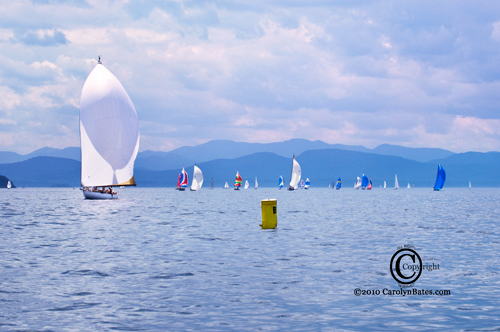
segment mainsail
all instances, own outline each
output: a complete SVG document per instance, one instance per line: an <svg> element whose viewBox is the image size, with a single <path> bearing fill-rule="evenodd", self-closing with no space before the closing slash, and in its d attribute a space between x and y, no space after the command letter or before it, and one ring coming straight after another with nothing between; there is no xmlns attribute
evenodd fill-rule
<svg viewBox="0 0 500 332"><path fill-rule="evenodd" d="M203 175L201 170L195 164L194 167L193 173L193 177L192 184L190 188L191 191L195 191L201 189L203 182Z"/></svg>
<svg viewBox="0 0 500 332"><path fill-rule="evenodd" d="M300 181L301 177L301 168L298 162L296 160L294 155L293 157L292 166L291 179L290 183L288 187L288 190L296 190Z"/></svg>
<svg viewBox="0 0 500 332"><path fill-rule="evenodd" d="M83 87L81 96L80 107L81 166L81 185L85 187L92 186L116 186L135 185L133 173L135 159L138 152L140 138L138 117L134 106L126 91L116 77L99 62L88 77Z"/></svg>
<svg viewBox="0 0 500 332"><path fill-rule="evenodd" d="M442 189L444 185L446 178L446 174L444 170L440 164L438 164L438 166L436 180L434 187L434 190L437 191Z"/></svg>
<svg viewBox="0 0 500 332"><path fill-rule="evenodd" d="M245 184L244 189L248 189L249 187L249 183L247 179L245 182Z"/></svg>
<svg viewBox="0 0 500 332"><path fill-rule="evenodd" d="M398 189L399 187L397 176L397 173L395 176L395 185L394 189Z"/></svg>
<svg viewBox="0 0 500 332"><path fill-rule="evenodd" d="M255 177L255 189L259 188L258 187L258 184L257 177Z"/></svg>

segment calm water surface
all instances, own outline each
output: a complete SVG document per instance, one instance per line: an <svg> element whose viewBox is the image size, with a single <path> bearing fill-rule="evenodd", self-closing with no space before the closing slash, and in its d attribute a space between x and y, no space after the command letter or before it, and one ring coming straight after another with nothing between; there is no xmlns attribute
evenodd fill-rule
<svg viewBox="0 0 500 332"><path fill-rule="evenodd" d="M438 193L428 189L375 189L371 191L314 189L291 192L269 188L241 190L203 189L198 192L178 192L172 189L123 189L117 201L84 201L80 190L66 189L0 189L0 331L81 331L248 330L314 330L500 330L500 226L500 189L447 189ZM440 270L423 272L414 288L433 290L451 290L451 296L354 296L354 289L400 289L390 273L389 263L398 246L412 243L424 262L440 264ZM278 199L278 229L261 231L260 199Z"/></svg>

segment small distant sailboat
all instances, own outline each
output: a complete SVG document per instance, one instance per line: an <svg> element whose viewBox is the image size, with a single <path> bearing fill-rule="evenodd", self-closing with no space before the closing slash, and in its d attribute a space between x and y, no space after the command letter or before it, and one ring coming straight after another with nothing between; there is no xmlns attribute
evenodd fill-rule
<svg viewBox="0 0 500 332"><path fill-rule="evenodd" d="M136 186L133 173L134 163L138 152L140 137L138 116L135 108L130 98L119 80L107 69L102 64L99 57L98 63L86 79L82 90L80 102L81 171L81 189L85 198L90 199L118 199L118 194L111 189L115 186ZM105 187L110 187L106 191Z"/></svg>
<svg viewBox="0 0 500 332"><path fill-rule="evenodd" d="M438 191L442 189L444 185L446 178L446 174L444 170L440 164L438 164L438 166L436 180L435 184L433 188L436 191Z"/></svg>
<svg viewBox="0 0 500 332"><path fill-rule="evenodd" d="M361 186L362 190L365 190L367 187L369 183L368 177L364 174L362 176L362 181Z"/></svg>
<svg viewBox="0 0 500 332"><path fill-rule="evenodd" d="M361 181L360 177L357 177L354 187L355 189L359 189L361 186Z"/></svg>
<svg viewBox="0 0 500 332"><path fill-rule="evenodd" d="M399 187L397 176L396 174L395 177L395 185L394 189L398 189Z"/></svg>
<svg viewBox="0 0 500 332"><path fill-rule="evenodd" d="M305 185L304 184L304 189L309 189L310 185L310 181L309 178L306 178Z"/></svg>
<svg viewBox="0 0 500 332"><path fill-rule="evenodd" d="M11 189L12 185L10 181L8 181L6 187L8 188L6 189Z"/></svg>
<svg viewBox="0 0 500 332"><path fill-rule="evenodd" d="M386 189L386 181L384 181L384 185L383 188Z"/></svg>
<svg viewBox="0 0 500 332"><path fill-rule="evenodd" d="M341 188L341 184L342 184L340 176L337 181L337 183L335 189L338 190Z"/></svg>
<svg viewBox="0 0 500 332"><path fill-rule="evenodd" d="M407 189L410 189L411 187L409 183L407 185Z"/></svg>
<svg viewBox="0 0 500 332"><path fill-rule="evenodd" d="M280 176L279 179L279 186L278 184L279 189L283 188L284 186L284 180L282 176Z"/></svg>
<svg viewBox="0 0 500 332"><path fill-rule="evenodd" d="M245 184L244 189L248 189L249 187L249 183L247 179L245 182Z"/></svg>
<svg viewBox="0 0 500 332"><path fill-rule="evenodd" d="M369 190L371 190L373 185L372 182L371 177L369 180L369 183L366 189Z"/></svg>
<svg viewBox="0 0 500 332"><path fill-rule="evenodd" d="M303 189L305 185L304 180L301 180L300 183L300 189Z"/></svg>
<svg viewBox="0 0 500 332"><path fill-rule="evenodd" d="M226 180L224 187L224 189L229 189L229 186L227 181Z"/></svg>
<svg viewBox="0 0 500 332"><path fill-rule="evenodd" d="M471 181L469 181L469 189L471 189Z"/></svg>
<svg viewBox="0 0 500 332"><path fill-rule="evenodd" d="M242 184L242 179L238 171L237 172L234 185L234 190L239 190Z"/></svg>
<svg viewBox="0 0 500 332"><path fill-rule="evenodd" d="M203 175L201 170L194 164L193 177L192 184L190 188L191 191L196 191L200 189L201 189L203 182Z"/></svg>
<svg viewBox="0 0 500 332"><path fill-rule="evenodd" d="M214 180L215 179L211 178L211 185L210 189L214 189Z"/></svg>
<svg viewBox="0 0 500 332"><path fill-rule="evenodd" d="M299 164L296 160L294 154L293 156L292 165L291 180L288 187L288 190L296 190L298 189L298 185L300 181L301 177L301 168Z"/></svg>
<svg viewBox="0 0 500 332"><path fill-rule="evenodd" d="M186 189L188 182L188 176L184 168L183 168L180 174L179 175L178 181L176 189L182 191L183 191Z"/></svg>
<svg viewBox="0 0 500 332"><path fill-rule="evenodd" d="M259 188L258 187L258 184L257 177L255 177L255 189Z"/></svg>

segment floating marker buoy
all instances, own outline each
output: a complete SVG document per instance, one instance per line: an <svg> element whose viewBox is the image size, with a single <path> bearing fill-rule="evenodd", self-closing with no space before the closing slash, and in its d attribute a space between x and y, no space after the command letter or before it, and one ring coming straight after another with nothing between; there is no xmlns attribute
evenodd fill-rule
<svg viewBox="0 0 500 332"><path fill-rule="evenodd" d="M275 199L268 199L266 200L262 200L261 202L262 216L262 226L261 224L262 229L275 229L277 225L277 200Z"/></svg>

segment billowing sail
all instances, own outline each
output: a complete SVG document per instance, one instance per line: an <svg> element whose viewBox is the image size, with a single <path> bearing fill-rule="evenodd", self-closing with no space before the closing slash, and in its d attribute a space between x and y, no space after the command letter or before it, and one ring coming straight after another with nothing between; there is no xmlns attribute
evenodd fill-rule
<svg viewBox="0 0 500 332"><path fill-rule="evenodd" d="M368 178L364 173L362 176L362 182L361 186L363 190L364 189L368 186L369 182Z"/></svg>
<svg viewBox="0 0 500 332"><path fill-rule="evenodd" d="M361 180L358 176L357 178L354 186L355 189L359 189L361 185Z"/></svg>
<svg viewBox="0 0 500 332"><path fill-rule="evenodd" d="M304 189L308 189L310 186L310 182L309 178L306 178L305 185L304 184Z"/></svg>
<svg viewBox="0 0 500 332"><path fill-rule="evenodd" d="M201 189L203 182L203 175L201 170L195 164L194 167L193 173L193 177L192 184L190 189L191 191L195 191Z"/></svg>
<svg viewBox="0 0 500 332"><path fill-rule="evenodd" d="M185 189L187 187L188 181L188 177L187 172L186 174L184 167L181 172L180 187L180 188Z"/></svg>
<svg viewBox="0 0 500 332"><path fill-rule="evenodd" d="M80 107L81 165L81 186L109 186L136 185L133 175L134 163L139 147L139 124L137 114L134 106L126 91L118 80L112 73L99 63L89 75L83 87L81 96Z"/></svg>
<svg viewBox="0 0 500 332"><path fill-rule="evenodd" d="M238 172L237 170L237 172L234 185L234 189L237 190L241 187L242 183L242 179Z"/></svg>
<svg viewBox="0 0 500 332"><path fill-rule="evenodd" d="M289 190L293 190L297 189L301 178L301 168L298 162L296 160L294 155L293 157L292 165L291 180L288 189Z"/></svg>
<svg viewBox="0 0 500 332"><path fill-rule="evenodd" d="M369 190L371 190L373 185L372 182L371 177L369 180L369 183L366 189Z"/></svg>
<svg viewBox="0 0 500 332"><path fill-rule="evenodd" d="M340 176L337 181L336 188L337 190L341 188L341 184L342 184Z"/></svg>
<svg viewBox="0 0 500 332"><path fill-rule="evenodd" d="M436 181L433 189L437 191L442 189L444 185L446 178L446 174L444 170L440 164L438 164L437 174Z"/></svg>
<svg viewBox="0 0 500 332"><path fill-rule="evenodd" d="M278 187L281 189L284 185L284 180L282 176L280 176L279 179L279 183Z"/></svg>

